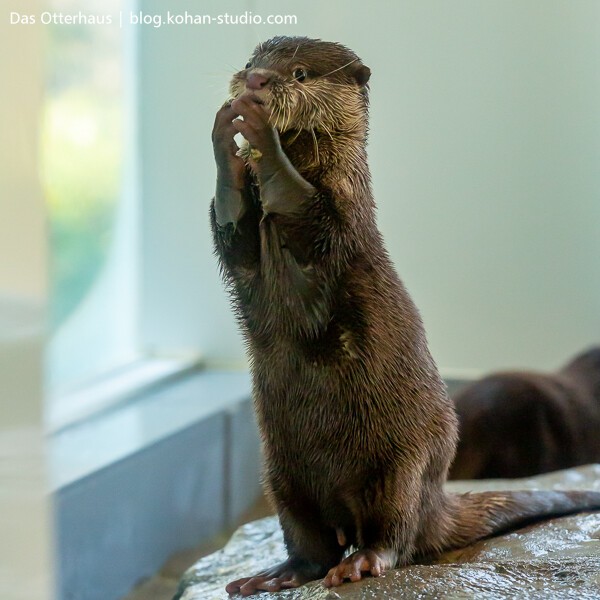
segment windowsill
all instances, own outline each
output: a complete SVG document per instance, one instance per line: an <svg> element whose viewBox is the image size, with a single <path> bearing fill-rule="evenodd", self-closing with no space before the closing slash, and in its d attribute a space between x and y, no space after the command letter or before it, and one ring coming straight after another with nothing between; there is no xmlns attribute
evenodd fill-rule
<svg viewBox="0 0 600 600"><path fill-rule="evenodd" d="M201 365L199 357L193 353L188 356L142 358L137 360L83 385L67 391L50 392L46 420L49 433L55 433L133 399L138 398L160 385L172 383L173 379L198 369Z"/></svg>
<svg viewBox="0 0 600 600"><path fill-rule="evenodd" d="M133 400L50 435L49 442L49 466L51 491L55 491L148 447L192 425L249 397L251 392L250 376L247 372L205 371L196 371L142 394Z"/></svg>

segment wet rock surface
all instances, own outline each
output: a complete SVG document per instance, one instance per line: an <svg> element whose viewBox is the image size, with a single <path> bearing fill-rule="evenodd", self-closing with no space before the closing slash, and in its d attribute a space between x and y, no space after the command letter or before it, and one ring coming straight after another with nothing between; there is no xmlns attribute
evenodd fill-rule
<svg viewBox="0 0 600 600"><path fill-rule="evenodd" d="M420 564L391 571L378 578L369 578L329 590L319 581L310 583L300 588L257 597L292 600L308 599L323 600L342 599L346 600L393 599L422 600L432 598L465 599L470 598L503 599L507 598L532 599L600 599L600 512L580 514L540 523L445 554L432 564ZM186 572L174 600L224 600L230 598L223 589L230 580L255 573L283 560L286 556L277 518L271 517L242 526L222 550L202 559ZM587 489L600 490L600 464L583 467L522 480L470 481L448 483L448 490L455 492L513 489Z"/></svg>

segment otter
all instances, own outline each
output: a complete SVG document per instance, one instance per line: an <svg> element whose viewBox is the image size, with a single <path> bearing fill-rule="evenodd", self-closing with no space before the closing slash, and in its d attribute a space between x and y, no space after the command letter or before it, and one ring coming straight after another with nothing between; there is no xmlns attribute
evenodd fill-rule
<svg viewBox="0 0 600 600"><path fill-rule="evenodd" d="M578 355L556 373L520 372L500 372L489 375L469 385L457 393L454 400L459 420L459 441L456 455L450 471L450 479L519 478L600 461L600 347L594 347Z"/></svg>
<svg viewBox="0 0 600 600"><path fill-rule="evenodd" d="M245 595L294 587L321 577L328 588L411 563L537 519L600 507L600 493L587 492L447 494L443 489L458 438L455 410L428 349L421 317L394 269L376 224L367 153L369 70L353 51L337 43L299 37L276 37L258 45L244 69L232 76L229 99L217 113L212 137L217 170L216 192L210 210L216 255L248 348L253 382L253 394L264 451L264 487L277 510L289 559L267 571L230 582L226 592ZM240 132L247 142L240 152L234 138Z"/></svg>

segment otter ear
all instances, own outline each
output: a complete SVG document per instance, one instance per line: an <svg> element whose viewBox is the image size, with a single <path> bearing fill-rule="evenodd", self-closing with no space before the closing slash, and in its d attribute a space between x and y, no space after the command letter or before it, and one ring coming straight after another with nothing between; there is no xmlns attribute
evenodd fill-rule
<svg viewBox="0 0 600 600"><path fill-rule="evenodd" d="M360 87L364 87L368 82L370 78L371 74L371 70L365 65L360 64L354 71L354 76L357 82Z"/></svg>

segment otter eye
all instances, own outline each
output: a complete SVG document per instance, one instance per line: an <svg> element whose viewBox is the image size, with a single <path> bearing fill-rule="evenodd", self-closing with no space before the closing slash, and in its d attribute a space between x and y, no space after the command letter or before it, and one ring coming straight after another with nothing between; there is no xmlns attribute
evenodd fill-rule
<svg viewBox="0 0 600 600"><path fill-rule="evenodd" d="M294 70L292 74L295 79L300 82L304 81L306 79L307 75L306 71L302 68L298 68Z"/></svg>
<svg viewBox="0 0 600 600"><path fill-rule="evenodd" d="M249 69L252 65L251 66L251 62L247 62L245 66L245 69Z"/></svg>

